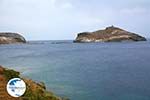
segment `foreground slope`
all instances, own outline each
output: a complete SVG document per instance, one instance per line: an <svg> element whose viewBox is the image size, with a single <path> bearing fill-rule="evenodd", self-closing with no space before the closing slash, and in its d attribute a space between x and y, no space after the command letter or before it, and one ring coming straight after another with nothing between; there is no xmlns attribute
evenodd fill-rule
<svg viewBox="0 0 150 100"><path fill-rule="evenodd" d="M29 79L23 78L20 77L19 75L20 73L13 70L7 69L1 66L0 67L0 100L70 100L68 99L64 99L59 97L55 95L51 92L47 91L45 85L42 83L37 83ZM27 88L25 93L22 97L16 98L10 96L7 92L6 88L7 82L11 79L13 78L19 78L23 79L25 81Z"/></svg>

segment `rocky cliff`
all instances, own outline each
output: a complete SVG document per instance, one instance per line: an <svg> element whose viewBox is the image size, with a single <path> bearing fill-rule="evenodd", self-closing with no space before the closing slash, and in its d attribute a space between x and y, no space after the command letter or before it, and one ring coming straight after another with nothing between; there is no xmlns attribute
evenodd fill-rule
<svg viewBox="0 0 150 100"><path fill-rule="evenodd" d="M57 96L51 92L46 90L46 88L44 84L42 83L37 83L29 79L24 78L20 77L20 73L16 71L4 68L5 67L0 66L0 100L70 100L66 98L61 98ZM26 90L25 94L23 96L16 98L10 96L7 92L6 88L7 82L11 79L13 78L19 78L23 79L26 84L27 89Z"/></svg>
<svg viewBox="0 0 150 100"><path fill-rule="evenodd" d="M81 42L79 43L86 42L114 42L129 41L146 41L146 38L143 37L137 34L130 32L127 31L119 28L118 27L110 26L112 27L107 27L107 28L103 30L99 30L94 32L87 32L79 33L77 37L74 41L75 42Z"/></svg>
<svg viewBox="0 0 150 100"><path fill-rule="evenodd" d="M18 43L26 43L26 41L24 37L17 33L4 32L0 32L0 44L5 44Z"/></svg>

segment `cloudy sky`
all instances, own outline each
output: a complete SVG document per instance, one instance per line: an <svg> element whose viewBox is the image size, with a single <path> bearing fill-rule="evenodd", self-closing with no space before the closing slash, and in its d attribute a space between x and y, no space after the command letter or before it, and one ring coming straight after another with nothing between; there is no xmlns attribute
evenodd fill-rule
<svg viewBox="0 0 150 100"><path fill-rule="evenodd" d="M17 32L22 33L23 36L28 40L58 40L71 39L71 40L75 38L77 33L85 31L92 31L105 28L107 26L114 25L130 31L135 32L141 35L148 37L150 37L150 0L0 0L0 31L3 32L7 31L8 32Z"/></svg>

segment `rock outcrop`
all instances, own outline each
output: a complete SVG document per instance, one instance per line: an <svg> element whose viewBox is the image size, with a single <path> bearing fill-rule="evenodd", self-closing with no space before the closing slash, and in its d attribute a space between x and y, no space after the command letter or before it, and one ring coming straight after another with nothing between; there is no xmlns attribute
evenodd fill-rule
<svg viewBox="0 0 150 100"><path fill-rule="evenodd" d="M94 32L87 32L79 33L77 37L74 41L75 42L83 43L86 42L114 42L129 41L146 41L146 38L143 37L137 34L129 32L125 30L121 29L117 27L111 26L112 27L107 27L107 28L103 30L99 30Z"/></svg>
<svg viewBox="0 0 150 100"><path fill-rule="evenodd" d="M19 43L26 43L26 41L24 37L17 33L4 32L0 32L0 44L6 44Z"/></svg>
<svg viewBox="0 0 150 100"><path fill-rule="evenodd" d="M7 69L1 66L0 67L0 100L68 100L70 99L61 98L57 96L51 92L46 90L46 88L44 84L45 83L37 83L29 79L24 78L20 77L20 73L13 70ZM11 79L13 78L19 78L23 79L26 84L26 89L27 87L25 94L23 96L16 98L10 96L7 92L6 88L7 82Z"/></svg>

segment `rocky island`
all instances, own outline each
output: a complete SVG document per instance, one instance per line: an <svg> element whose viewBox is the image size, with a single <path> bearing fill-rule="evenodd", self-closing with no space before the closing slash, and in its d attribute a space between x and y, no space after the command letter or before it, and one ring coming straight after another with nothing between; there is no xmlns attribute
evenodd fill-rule
<svg viewBox="0 0 150 100"><path fill-rule="evenodd" d="M0 32L0 44L6 44L19 43L26 43L26 41L24 37L17 33L5 32Z"/></svg>
<svg viewBox="0 0 150 100"><path fill-rule="evenodd" d="M21 77L19 72L9 69L3 68L5 67L0 66L0 100L70 100L66 98L62 98L58 96L57 96L51 92L46 90L46 88L44 84L45 83L39 83L35 82L30 79L24 78ZM11 79L13 78L19 78L23 79L26 84L26 89L27 87L25 94L23 96L16 98L10 96L7 92L6 88L7 82Z"/></svg>
<svg viewBox="0 0 150 100"><path fill-rule="evenodd" d="M130 41L146 41L146 38L134 33L130 32L127 31L117 27L111 26L112 27L107 27L107 28L103 30L99 30L94 32L86 32L80 33L78 34L76 39L73 41L79 43L94 42L115 42Z"/></svg>

